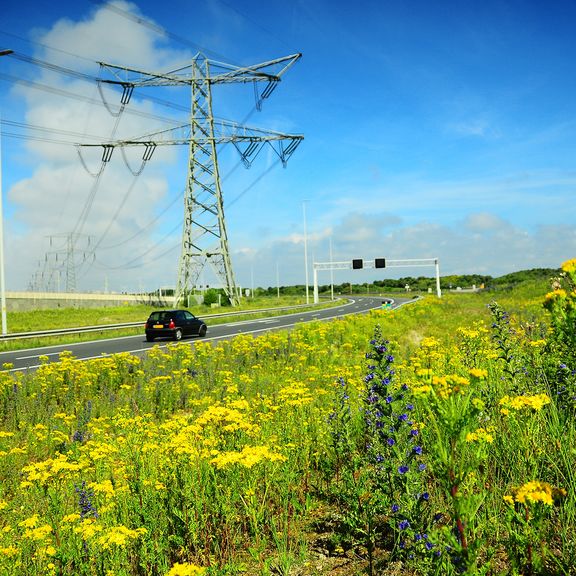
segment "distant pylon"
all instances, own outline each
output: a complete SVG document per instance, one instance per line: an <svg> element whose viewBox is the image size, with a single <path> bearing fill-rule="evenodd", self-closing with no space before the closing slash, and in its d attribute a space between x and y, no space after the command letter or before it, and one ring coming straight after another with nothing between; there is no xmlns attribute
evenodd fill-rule
<svg viewBox="0 0 576 576"><path fill-rule="evenodd" d="M245 166L249 166L265 144L270 145L284 165L303 139L302 135L289 135L245 126L232 122L214 118L212 103L212 84L251 83L266 82L265 88L257 95L256 108L261 109L262 100L270 96L281 77L302 55L297 54L246 67L240 67L213 61L197 53L189 67L169 73L154 73L102 63L101 68L110 70L116 79L99 81L103 83L120 85L123 89L121 104L127 104L135 87L182 85L191 85L191 107L189 124L132 139L103 143L103 163L110 160L112 150L118 146L144 146L143 161L149 160L155 147L159 145L186 144L189 148L188 172L184 202L184 221L175 297L178 304L198 283L202 270L208 262L233 305L237 303L238 295L229 250L216 145L231 142L239 153ZM95 146L83 144L79 147Z"/></svg>

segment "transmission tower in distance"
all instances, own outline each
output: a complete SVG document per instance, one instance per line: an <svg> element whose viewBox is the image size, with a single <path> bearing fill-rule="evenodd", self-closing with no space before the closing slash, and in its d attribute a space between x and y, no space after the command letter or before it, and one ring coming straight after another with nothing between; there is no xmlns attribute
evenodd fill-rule
<svg viewBox="0 0 576 576"><path fill-rule="evenodd" d="M45 262L44 269L41 274L41 278L46 291L60 291L60 278L63 272L65 279L65 291L71 293L77 291L77 269L90 258L89 250L90 252L91 237L75 233L68 233L64 234L54 234L49 236L50 246L60 238L65 238L65 244L60 242L60 246L45 254ZM78 252L77 248L80 238L86 242L86 248Z"/></svg>
<svg viewBox="0 0 576 576"><path fill-rule="evenodd" d="M220 144L232 143L247 168L266 144L273 149L284 166L303 139L303 135L291 135L250 127L226 120L216 119L213 114L212 85L217 84L250 83L254 85L257 109L261 109L262 101L270 96L286 71L301 57L300 53L249 66L241 67L210 60L199 52L192 60L191 65L168 73L154 73L100 62L101 68L112 75L113 79L100 79L101 83L117 85L122 88L122 104L127 104L135 88L155 86L191 86L191 109L188 124L128 140L121 140L99 144L103 149L102 162L108 162L115 147L144 146L143 161L150 159L152 150L159 145L188 145L189 152L186 188L184 198L184 221L175 297L176 305L196 287L204 266L209 264L233 305L239 300L228 246L221 181L216 147ZM262 82L264 89L257 89ZM92 143L79 146L94 146Z"/></svg>

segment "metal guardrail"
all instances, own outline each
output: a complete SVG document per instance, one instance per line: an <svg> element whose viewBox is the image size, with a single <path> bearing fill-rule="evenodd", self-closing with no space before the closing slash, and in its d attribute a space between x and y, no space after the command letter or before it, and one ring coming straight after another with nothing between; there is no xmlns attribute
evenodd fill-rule
<svg viewBox="0 0 576 576"><path fill-rule="evenodd" d="M18 339L37 338L70 334L105 331L144 326L145 321L134 322L81 327L74 327L59 329L42 331L30 332L10 333L5 335L0 335L0 342L8 340ZM310 307L314 304L303 304L276 308L271 308L252 310L247 310L208 315L202 315L203 320L204 319L232 316L257 314L265 312L290 310Z"/></svg>

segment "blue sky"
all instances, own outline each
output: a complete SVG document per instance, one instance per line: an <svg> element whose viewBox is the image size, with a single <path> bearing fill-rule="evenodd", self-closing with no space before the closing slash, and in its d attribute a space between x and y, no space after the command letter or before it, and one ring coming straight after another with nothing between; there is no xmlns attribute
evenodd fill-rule
<svg viewBox="0 0 576 576"><path fill-rule="evenodd" d="M183 209L180 200L186 177L186 150L170 146L158 151L136 179L116 152L95 191L94 180L82 167L74 146L53 143L77 141L78 134L104 136L111 134L117 120L101 104L96 84L49 70L38 61L97 76L96 60L160 71L185 63L199 50L211 58L239 65L248 65L299 52L303 54L259 112L255 112L251 86L214 86L216 115L272 130L303 135L305 139L284 170L262 153L248 170L238 167L238 159L225 147L220 156L229 243L237 282L244 287L304 283L304 204L310 277L313 263L333 260L439 258L441 274L483 273L495 276L533 267L556 267L576 254L576 162L576 63L573 24L576 20L576 2L561 0L548 6L536 1L329 1L175 0L168 4L146 1L115 3L117 9L89 0L56 3L37 1L4 7L0 24L0 48L14 49L15 55L0 58L3 184L7 289L24 289L52 270L63 269L67 236L80 220L85 237L75 244L77 289L140 290L175 284ZM185 90L159 91L134 94L132 110L187 119L183 110L163 107L147 95L169 100L185 108L189 96ZM434 275L432 267L336 272L335 282L364 282L385 276ZM149 116L124 113L119 121L118 134L145 134L155 126ZM98 158L86 156L88 167L97 166ZM92 247L99 241L95 262Z"/></svg>

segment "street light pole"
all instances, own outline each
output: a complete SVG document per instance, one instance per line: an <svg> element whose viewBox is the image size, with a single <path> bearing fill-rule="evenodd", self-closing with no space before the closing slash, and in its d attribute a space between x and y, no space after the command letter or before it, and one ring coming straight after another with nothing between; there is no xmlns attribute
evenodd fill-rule
<svg viewBox="0 0 576 576"><path fill-rule="evenodd" d="M309 304L309 278L308 263L307 242L307 238L306 215L306 205L303 201L303 208L304 230L304 248L305 270L305 279L306 287L305 285L306 300L306 304Z"/></svg>
<svg viewBox="0 0 576 576"><path fill-rule="evenodd" d="M332 264L333 260L332 243L332 235L330 235L329 240L330 263L330 269L331 291L331 299L333 302L334 298L334 284L333 271Z"/></svg>
<svg viewBox="0 0 576 576"><path fill-rule="evenodd" d="M2 138L1 127L1 113L0 116L0 301L1 313L2 335L7 335L6 297L5 288L5 271L3 231L3 212L2 189L2 165L1 142ZM0 56L4 56L12 54L14 50L6 49L0 51Z"/></svg>

